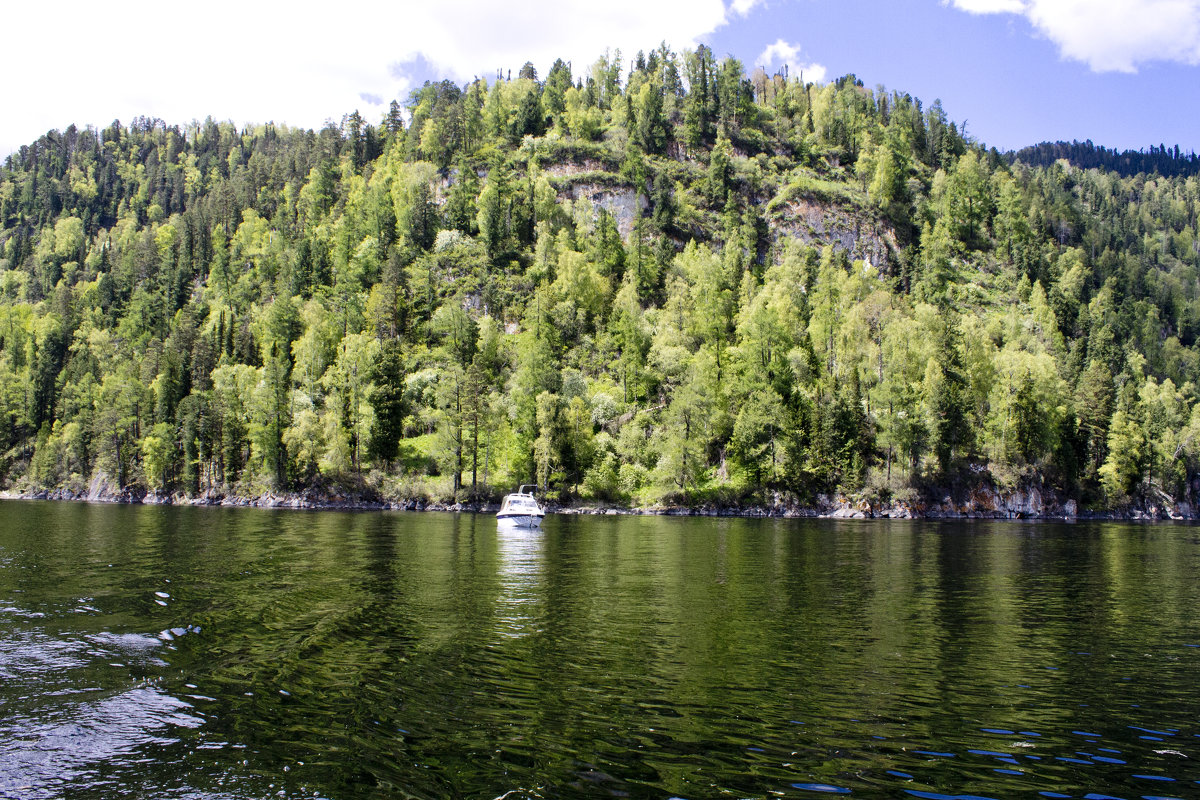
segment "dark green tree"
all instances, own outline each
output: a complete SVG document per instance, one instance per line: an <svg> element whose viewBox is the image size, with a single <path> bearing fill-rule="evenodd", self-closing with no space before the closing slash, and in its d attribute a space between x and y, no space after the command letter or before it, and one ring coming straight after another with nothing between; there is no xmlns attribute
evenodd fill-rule
<svg viewBox="0 0 1200 800"><path fill-rule="evenodd" d="M374 412L370 442L371 456L389 465L396 459L403 432L403 424L407 411L404 394L405 382L404 362L401 344L397 339L388 339L382 342L379 356L372 368L370 379L372 390L370 399Z"/></svg>

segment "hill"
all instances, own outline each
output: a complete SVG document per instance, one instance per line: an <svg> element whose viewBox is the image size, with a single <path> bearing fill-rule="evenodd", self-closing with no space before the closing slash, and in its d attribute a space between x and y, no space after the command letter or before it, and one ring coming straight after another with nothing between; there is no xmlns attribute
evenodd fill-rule
<svg viewBox="0 0 1200 800"><path fill-rule="evenodd" d="M810 502L836 493L865 502L912 502L979 487L1039 491L1095 509L1192 502L1200 456L1196 388L1200 321L1197 177L1012 161L964 137L942 108L901 93L867 89L852 74L822 86L754 71L702 48L681 55L659 47L623 76L620 57L600 59L582 75L560 61L541 79L529 64L512 80L428 83L375 122L354 113L319 131L150 120L50 133L9 157L0 172L0 482L17 489L91 487L208 497L305 490L445 501L493 496L533 480L553 497L620 504Z"/></svg>
<svg viewBox="0 0 1200 800"><path fill-rule="evenodd" d="M1132 177L1142 173L1170 177L1188 177L1200 174L1200 156L1193 152L1182 153L1178 145L1171 148L1164 145L1152 146L1148 150L1132 151L1119 151L1096 145L1089 140L1084 142L1044 142L1005 155L1010 164L1017 161L1034 166L1048 167L1060 160L1066 160L1073 166L1085 169L1100 169L1127 177Z"/></svg>

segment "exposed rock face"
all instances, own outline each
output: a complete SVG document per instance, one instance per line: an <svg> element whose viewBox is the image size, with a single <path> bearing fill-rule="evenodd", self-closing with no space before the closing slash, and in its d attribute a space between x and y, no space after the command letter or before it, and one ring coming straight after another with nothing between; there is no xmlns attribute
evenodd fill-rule
<svg viewBox="0 0 1200 800"><path fill-rule="evenodd" d="M106 473L100 472L95 475L90 484L88 493L86 499L91 502L95 502L102 499L110 493L107 477Z"/></svg>
<svg viewBox="0 0 1200 800"><path fill-rule="evenodd" d="M771 225L771 238L774 243L783 238L794 238L817 248L828 244L845 251L852 260L867 260L878 268L896 259L899 249L894 230L888 225L864 223L861 213L855 213L832 204L813 200L801 199L787 204L779 212L780 219Z"/></svg>
<svg viewBox="0 0 1200 800"><path fill-rule="evenodd" d="M1120 519L1139 520L1196 519L1196 510L1188 501L1137 504L1104 512L1080 514L1075 500L1049 496L1033 486L1002 493L991 486L977 486L964 496L943 495L939 500L917 500L910 503L899 501L884 506L872 506L864 501L853 502L843 497L833 499L819 498L820 516L835 518L1014 519Z"/></svg>
<svg viewBox="0 0 1200 800"><path fill-rule="evenodd" d="M136 487L119 487L105 472L99 472L91 479L86 496L77 498L93 502L142 503L146 493Z"/></svg>
<svg viewBox="0 0 1200 800"><path fill-rule="evenodd" d="M648 211L649 205L647 199L632 189L618 189L590 183L571 184L569 195L573 201L586 197L596 209L604 209L611 214L622 237L627 237L632 233L639 209L643 212Z"/></svg>
<svg viewBox="0 0 1200 800"><path fill-rule="evenodd" d="M887 222L870 218L874 214L819 199L801 197L786 204L771 214L769 236L773 245L786 238L795 238L806 244L819 248L826 245L845 251L851 260L866 260L882 270L885 264L898 262L900 248L893 228ZM648 198L630 186L599 183L589 179L593 174L614 168L592 158L579 163L562 163L546 166L545 174L563 181L559 193L560 199L578 200L586 197L598 209L603 208L612 214L621 235L627 238L632 232L639 210L644 213L651 209Z"/></svg>

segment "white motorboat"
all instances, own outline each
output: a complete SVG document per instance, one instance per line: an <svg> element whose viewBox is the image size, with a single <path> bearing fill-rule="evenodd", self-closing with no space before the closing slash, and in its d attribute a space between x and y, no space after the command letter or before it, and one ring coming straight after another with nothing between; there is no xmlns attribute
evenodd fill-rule
<svg viewBox="0 0 1200 800"><path fill-rule="evenodd" d="M497 520L521 527L539 527L546 511L538 503L531 490L535 487L531 485L521 485L517 492L506 495L503 499L500 509L497 513Z"/></svg>

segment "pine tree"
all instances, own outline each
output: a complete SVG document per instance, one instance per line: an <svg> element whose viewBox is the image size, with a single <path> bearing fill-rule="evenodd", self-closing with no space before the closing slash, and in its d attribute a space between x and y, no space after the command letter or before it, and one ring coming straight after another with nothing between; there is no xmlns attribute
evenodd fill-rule
<svg viewBox="0 0 1200 800"><path fill-rule="evenodd" d="M371 456L390 465L397 456L403 432L403 424L407 411L404 395L404 364L401 345L398 339L388 339L382 343L379 355L373 366L369 379L372 387L370 400L374 413L371 436Z"/></svg>

